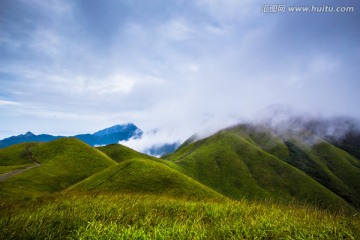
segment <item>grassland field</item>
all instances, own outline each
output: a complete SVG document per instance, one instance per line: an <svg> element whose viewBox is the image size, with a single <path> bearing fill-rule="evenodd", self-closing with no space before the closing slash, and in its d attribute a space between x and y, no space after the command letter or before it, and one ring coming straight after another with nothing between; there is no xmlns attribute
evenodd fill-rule
<svg viewBox="0 0 360 240"><path fill-rule="evenodd" d="M309 206L305 206L294 203L290 204L277 204L269 202L260 202L244 200L217 200L195 201L171 198L165 196L140 194L87 193L65 192L27 202L0 202L0 209L0 239L142 239L354 239L360 239L360 214L348 215L322 210Z"/></svg>

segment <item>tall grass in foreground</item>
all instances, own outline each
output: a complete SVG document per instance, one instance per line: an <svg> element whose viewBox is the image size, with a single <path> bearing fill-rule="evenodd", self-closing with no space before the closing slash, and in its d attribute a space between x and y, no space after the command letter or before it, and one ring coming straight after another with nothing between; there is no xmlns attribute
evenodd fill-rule
<svg viewBox="0 0 360 240"><path fill-rule="evenodd" d="M270 203L260 203L244 201L202 202L194 202L157 196L128 194L124 195L98 194L81 194L67 193L26 203L0 203L0 239L360 239L360 220L359 215L346 215L318 210L314 208L297 205L277 205Z"/></svg>

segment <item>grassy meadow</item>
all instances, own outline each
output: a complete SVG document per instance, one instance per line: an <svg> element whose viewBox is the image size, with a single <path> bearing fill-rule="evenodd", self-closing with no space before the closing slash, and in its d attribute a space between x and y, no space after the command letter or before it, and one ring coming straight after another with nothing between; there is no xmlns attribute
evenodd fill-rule
<svg viewBox="0 0 360 240"><path fill-rule="evenodd" d="M9 177L0 178L0 239L175 239L360 239L360 192L360 159L341 149L323 140L309 146L295 138L285 141L265 129L253 129L247 126L237 126L217 133L204 139L185 142L177 151L162 158L151 157L118 144L94 148L74 138L64 138L45 143L26 143L0 149L0 174L26 169Z"/></svg>
<svg viewBox="0 0 360 240"><path fill-rule="evenodd" d="M360 239L360 214L350 215L320 210L315 207L299 205L295 203L282 205L269 202L260 202L244 200L232 201L233 200L193 201L170 198L163 195L96 193L86 193L66 192L28 202L1 202L0 207L0 239L143 239L355 239Z"/></svg>

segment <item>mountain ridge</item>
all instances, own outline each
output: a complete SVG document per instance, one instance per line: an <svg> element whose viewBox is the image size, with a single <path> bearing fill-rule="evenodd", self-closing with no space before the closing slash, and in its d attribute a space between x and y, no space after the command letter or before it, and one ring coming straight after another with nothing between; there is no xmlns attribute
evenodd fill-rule
<svg viewBox="0 0 360 240"><path fill-rule="evenodd" d="M73 137L78 139L92 146L100 145L104 145L116 143L123 140L128 140L131 138L140 138L143 134L142 130L132 123L127 123L123 124L118 124L111 127L100 130L92 134L79 134L72 136L55 136L47 134L42 134L36 135L29 131L24 134L13 136L0 140L0 148L2 148L16 144L20 143L29 142L47 142L61 138L69 137Z"/></svg>
<svg viewBox="0 0 360 240"><path fill-rule="evenodd" d="M86 179L81 185L84 190L99 191L106 191L113 189L117 192L153 192L161 195L180 186L183 190L172 196L186 196L186 185L181 185L182 180L193 186L205 186L204 190L211 189L227 198L239 200L271 201L285 203L294 201L327 209L336 210L340 209L351 212L360 208L360 159L350 152L333 144L330 137L318 136L316 131L311 131L303 126L277 131L267 125L242 123L219 131L214 134L199 140L193 137L183 143L176 151L161 158L146 155L119 144L113 144L101 147L92 147L75 138L64 138L45 143L23 143L0 149L0 170L7 172L32 165L31 159L38 161L41 165L23 172L0 183L0 194L4 196L18 195L40 196L41 194L62 191L73 186ZM351 137L346 143L355 150L358 143L350 141L358 137ZM107 134L119 128L115 126L97 134ZM92 169L91 164L98 164L96 170ZM115 179L120 185L111 183ZM82 168L88 169L83 175ZM336 139L341 142L342 137Z"/></svg>
<svg viewBox="0 0 360 240"><path fill-rule="evenodd" d="M340 134L336 130L337 137L330 134L321 135L316 131L310 129L306 126L307 121L295 121L287 125L292 127L286 128L282 125L278 128L264 124L240 124L226 128L208 137L197 140L193 137L184 142L184 144L173 153L165 157L177 170L186 174L198 181L230 198L237 199L244 197L251 199L275 198L289 199L294 198L300 201L309 201L313 204L326 206L352 208L360 209L360 159L350 151L340 147L331 139L336 139L338 143L342 143L343 136L352 133L352 138L347 138L346 146L350 146L350 150L355 150L359 143L350 141L352 139L357 139L359 135L352 129L344 128ZM293 123L300 123L295 128Z"/></svg>

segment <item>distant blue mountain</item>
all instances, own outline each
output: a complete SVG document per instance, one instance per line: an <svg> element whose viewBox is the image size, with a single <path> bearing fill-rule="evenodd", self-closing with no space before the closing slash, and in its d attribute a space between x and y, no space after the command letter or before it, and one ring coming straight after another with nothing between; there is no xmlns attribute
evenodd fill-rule
<svg viewBox="0 0 360 240"><path fill-rule="evenodd" d="M159 146L155 145L150 148L146 150L145 149L145 153L153 156L161 156L172 153L173 152L181 145L178 143L168 143Z"/></svg>
<svg viewBox="0 0 360 240"><path fill-rule="evenodd" d="M92 134L83 134L72 136L85 142L92 146L101 145L113 144L123 140L128 140L131 138L140 138L143 134L142 130L135 125L131 123L126 123L128 124L117 125L98 131ZM54 136L46 134L36 135L31 132L27 132L27 133L16 136L14 136L0 140L0 148L2 148L15 144L26 142L46 142L67 136Z"/></svg>

